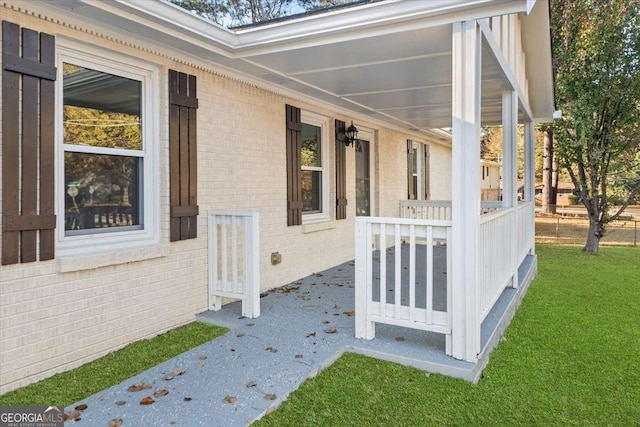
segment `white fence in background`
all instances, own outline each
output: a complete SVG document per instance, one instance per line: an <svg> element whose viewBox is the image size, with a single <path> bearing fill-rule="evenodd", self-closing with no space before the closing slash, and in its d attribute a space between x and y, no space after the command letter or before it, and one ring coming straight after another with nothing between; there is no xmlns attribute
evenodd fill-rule
<svg viewBox="0 0 640 427"><path fill-rule="evenodd" d="M529 253L534 244L535 234L534 230L535 226L535 208L533 202L522 202L517 209L517 218L516 222L517 226L517 265L519 265Z"/></svg>
<svg viewBox="0 0 640 427"><path fill-rule="evenodd" d="M257 212L218 211L210 211L208 221L209 243L209 310L219 310L222 305L222 298L229 298L242 300L242 315L251 318L258 317L260 313L260 280L259 257L259 217Z"/></svg>
<svg viewBox="0 0 640 427"><path fill-rule="evenodd" d="M451 242L451 222L447 221L365 217L357 217L356 221L355 330L356 338L372 339L375 335L375 323L383 323L446 334L446 352L450 355L451 339L451 274L447 274L446 298L448 311L438 311L433 308L434 260L434 241ZM418 308L416 302L416 262L425 263L426 302L426 308ZM394 276L391 284L387 283L387 254L389 250L394 250ZM407 305L402 305L402 271L408 274L408 288L409 296ZM378 263L379 275L379 301L374 301L374 263ZM416 239L425 243L426 259L416 260ZM451 246L446 244L446 271L451 272ZM403 241L408 245L409 257L403 263L402 256ZM386 291L390 286L394 291L393 301L388 301ZM377 260L374 256L376 242L380 252Z"/></svg>
<svg viewBox="0 0 640 427"><path fill-rule="evenodd" d="M515 273L514 268L518 270L515 264L515 242L513 242L513 209L503 209L490 214L482 215L480 219L479 253L479 290L478 294L481 317L480 322L484 319L495 303L507 285L511 285Z"/></svg>

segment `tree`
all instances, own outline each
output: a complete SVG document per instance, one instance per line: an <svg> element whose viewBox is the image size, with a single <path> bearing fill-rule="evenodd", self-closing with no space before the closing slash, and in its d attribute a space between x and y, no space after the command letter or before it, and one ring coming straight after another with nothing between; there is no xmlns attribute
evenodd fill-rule
<svg viewBox="0 0 640 427"><path fill-rule="evenodd" d="M557 190L558 182L557 169L553 166L557 164L553 146L553 130L548 126L544 126L539 129L543 131L543 166L542 181L543 185L542 194L542 212L554 214L556 213L557 198Z"/></svg>
<svg viewBox="0 0 640 427"><path fill-rule="evenodd" d="M226 27L230 27L256 23L281 17L300 12L320 9L353 2L355 0L169 0L173 3L189 11Z"/></svg>
<svg viewBox="0 0 640 427"><path fill-rule="evenodd" d="M607 224L619 216L640 191L640 80L640 0L553 0L552 5L552 29L558 105L564 118L554 124L555 149L561 166L567 170L577 191L580 202L585 206L589 219L589 229L584 248L585 252L596 253ZM610 211L610 189L614 186L624 193L622 206Z"/></svg>
<svg viewBox="0 0 640 427"><path fill-rule="evenodd" d="M291 14L298 2L295 0L171 0L171 2L193 13L215 22L220 25L230 27L250 24L267 20L273 19Z"/></svg>

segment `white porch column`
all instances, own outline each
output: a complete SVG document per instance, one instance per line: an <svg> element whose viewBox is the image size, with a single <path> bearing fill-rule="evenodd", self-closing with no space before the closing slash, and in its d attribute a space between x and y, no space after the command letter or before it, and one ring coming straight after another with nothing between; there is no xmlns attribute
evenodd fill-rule
<svg viewBox="0 0 640 427"><path fill-rule="evenodd" d="M517 245L518 240L517 227L517 208L518 204L517 197L517 131L518 109L518 100L517 93L512 90L503 92L502 109L503 145L503 208L507 209L511 209L511 217L510 244L511 245L509 265L511 266L511 286L515 288L518 284Z"/></svg>
<svg viewBox="0 0 640 427"><path fill-rule="evenodd" d="M478 249L480 205L480 133L481 35L476 21L466 21L453 24L452 81L452 256L451 262L452 286L451 319L452 324L451 353L453 357L468 361L475 361L480 350L480 325L478 295L479 272Z"/></svg>
<svg viewBox="0 0 640 427"><path fill-rule="evenodd" d="M529 201L534 204L531 208L535 210L535 132L533 123L529 121L525 123L524 146L525 157L524 190L525 200ZM532 246L529 250L529 254L535 254L535 224L529 224L530 241L533 242Z"/></svg>

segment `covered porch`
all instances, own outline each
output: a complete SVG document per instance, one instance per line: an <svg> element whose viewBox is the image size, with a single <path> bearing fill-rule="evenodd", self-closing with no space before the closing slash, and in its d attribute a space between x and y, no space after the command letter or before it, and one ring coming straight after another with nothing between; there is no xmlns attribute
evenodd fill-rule
<svg viewBox="0 0 640 427"><path fill-rule="evenodd" d="M526 256L519 269L519 288L505 288L480 324L482 352L473 364L446 355L446 336L441 333L389 324L377 325L375 340L363 340L355 337L357 316L356 299L356 262L350 261L291 283L260 295L261 315L254 319L243 316L241 301L226 304L216 311L207 311L197 316L199 320L231 328L229 347L233 349L229 355L230 371L237 371L237 363L241 361L247 372L242 373L249 378L278 375L292 376L286 380L298 384L329 365L345 352L354 352L474 382L480 379L492 349L496 346L526 292L527 286L536 267L534 257ZM434 271L443 277L447 267L446 246L434 248ZM447 304L445 280L436 279L433 307L440 309ZM409 278L406 271L401 274L402 286L399 295L403 307L408 307L409 293ZM417 280L416 295L422 302L417 303L418 309L425 307L426 284L425 280ZM375 299L380 300L380 269L372 269L372 277ZM406 260L410 250L410 244L401 244L401 259ZM393 301L397 292L386 282L387 298ZM417 265L417 276L426 277L426 264ZM389 248L386 253L390 265L395 258L395 248ZM270 347L278 353L273 359L262 356ZM252 349L245 349L244 341L235 338L250 339ZM371 252L373 260L379 260L380 250ZM415 250L420 255L426 247L422 246Z"/></svg>

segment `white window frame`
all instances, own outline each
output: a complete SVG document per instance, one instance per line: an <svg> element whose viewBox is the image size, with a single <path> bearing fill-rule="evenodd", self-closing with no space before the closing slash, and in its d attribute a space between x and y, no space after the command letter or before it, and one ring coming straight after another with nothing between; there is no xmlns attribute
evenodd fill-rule
<svg viewBox="0 0 640 427"><path fill-rule="evenodd" d="M153 245L159 243L159 186L158 145L160 140L158 119L159 115L159 72L156 66L116 52L64 39L58 37L56 49L57 78L56 86L56 176L57 252L59 256L90 254ZM127 155L134 153L142 158L141 186L142 202L140 217L142 225L141 229L90 233L78 235L66 235L65 226L65 182L64 159L65 147L70 147L75 152L83 152L82 146L64 144L63 107L63 63L69 63L140 81L141 85L141 118L142 150L105 149L105 153L98 153L99 149L92 148L90 153Z"/></svg>
<svg viewBox="0 0 640 427"><path fill-rule="evenodd" d="M323 221L327 221L330 219L329 208L329 176L330 172L329 163L329 117L303 110L301 112L301 123L319 127L321 130L321 140L320 155L321 167L316 167L302 166L301 170L305 170L320 171L322 176L321 183L321 212L302 212L302 224Z"/></svg>

